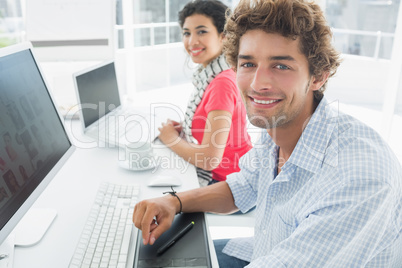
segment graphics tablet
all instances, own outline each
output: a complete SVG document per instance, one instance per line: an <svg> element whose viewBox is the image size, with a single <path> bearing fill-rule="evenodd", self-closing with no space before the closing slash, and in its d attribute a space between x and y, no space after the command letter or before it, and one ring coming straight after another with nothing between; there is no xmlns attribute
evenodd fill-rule
<svg viewBox="0 0 402 268"><path fill-rule="evenodd" d="M159 267L190 267L207 268L211 267L211 263L205 219L205 213L184 213L176 216L170 229L160 236L156 241L154 245L143 245L142 240L142 233L138 232L136 252L134 263L134 267L142 268ZM165 252L160 255L157 254L157 250L183 229L192 222L194 222L193 228L189 231L179 240Z"/></svg>

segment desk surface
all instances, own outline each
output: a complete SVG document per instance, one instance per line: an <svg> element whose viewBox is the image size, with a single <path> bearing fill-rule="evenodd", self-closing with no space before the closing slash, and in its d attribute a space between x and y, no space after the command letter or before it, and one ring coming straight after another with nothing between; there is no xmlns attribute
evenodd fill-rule
<svg viewBox="0 0 402 268"><path fill-rule="evenodd" d="M67 267L72 256L95 198L96 193L101 182L106 181L125 184L135 183L141 185L140 199L161 196L163 192L170 189L170 187L147 187L146 182L154 175L161 174L177 176L182 179L182 186L174 188L178 191L182 191L199 187L194 166L189 165L170 150L160 144L153 150L163 160L157 168L147 171L131 171L121 168L118 163L119 155L119 149L103 148L77 148L73 154L32 207L39 208L52 208L58 210L58 215L41 241L35 246L25 248L16 247L14 255L14 267ZM212 242L210 241L213 265L217 267L216 257ZM73 122L74 126L79 122Z"/></svg>

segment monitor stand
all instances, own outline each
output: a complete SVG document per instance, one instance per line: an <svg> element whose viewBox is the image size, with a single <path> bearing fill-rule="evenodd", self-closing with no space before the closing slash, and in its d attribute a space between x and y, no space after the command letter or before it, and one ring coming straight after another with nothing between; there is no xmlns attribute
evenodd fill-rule
<svg viewBox="0 0 402 268"><path fill-rule="evenodd" d="M14 234L10 234L7 238L1 245L0 243L0 268L8 268L13 267L14 251L14 236L15 238Z"/></svg>
<svg viewBox="0 0 402 268"><path fill-rule="evenodd" d="M53 209L49 209L31 208L24 216L4 242L0 246L0 268L8 268L13 267L14 251L14 246L27 247L32 246L38 243L43 237L57 215L57 211Z"/></svg>
<svg viewBox="0 0 402 268"><path fill-rule="evenodd" d="M57 211L53 209L35 208L30 208L12 232L15 236L14 244L15 246L26 247L32 246L38 243L42 238L54 220L57 215Z"/></svg>

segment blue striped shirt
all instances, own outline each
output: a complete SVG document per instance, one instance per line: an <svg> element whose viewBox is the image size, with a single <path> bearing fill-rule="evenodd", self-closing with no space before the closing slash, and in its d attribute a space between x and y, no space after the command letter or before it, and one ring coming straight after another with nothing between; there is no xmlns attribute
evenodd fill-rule
<svg viewBox="0 0 402 268"><path fill-rule="evenodd" d="M230 240L223 252L229 255L251 262L248 267L389 267L395 258L396 250L395 241L402 232L402 172L400 164L390 148L375 131L352 117L341 113L324 98L319 105L308 123L290 157L276 177L278 147L265 131L260 140L240 161L241 171L230 175L227 180L233 194L236 206L244 212L256 205L255 238L242 238Z"/></svg>

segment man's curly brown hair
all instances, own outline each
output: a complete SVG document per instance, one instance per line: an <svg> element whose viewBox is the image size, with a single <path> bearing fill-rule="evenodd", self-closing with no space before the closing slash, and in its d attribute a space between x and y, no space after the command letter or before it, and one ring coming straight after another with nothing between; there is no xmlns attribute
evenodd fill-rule
<svg viewBox="0 0 402 268"><path fill-rule="evenodd" d="M300 40L300 51L307 57L310 75L318 78L325 72L329 72L329 77L334 75L340 63L339 54L334 48L332 44L332 33L320 8L317 4L301 0L242 0L231 15L228 15L225 30L226 39L224 45L224 49L228 61L236 72L238 58L240 39L248 30L260 29L268 33L277 33L287 38ZM316 98L321 99L327 83L325 83L322 88L314 93Z"/></svg>

